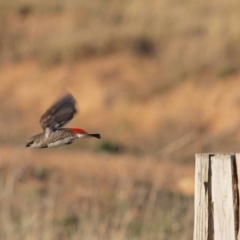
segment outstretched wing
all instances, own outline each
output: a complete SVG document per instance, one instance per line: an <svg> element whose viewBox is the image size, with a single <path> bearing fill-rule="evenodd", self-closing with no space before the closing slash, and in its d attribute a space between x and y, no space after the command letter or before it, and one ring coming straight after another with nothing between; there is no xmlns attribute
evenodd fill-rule
<svg viewBox="0 0 240 240"><path fill-rule="evenodd" d="M55 131L60 128L71 120L74 116L77 111L75 105L76 102L74 98L71 94L68 94L61 98L55 103L44 113L40 119L40 123L46 135L47 136L48 136L54 131Z"/></svg>

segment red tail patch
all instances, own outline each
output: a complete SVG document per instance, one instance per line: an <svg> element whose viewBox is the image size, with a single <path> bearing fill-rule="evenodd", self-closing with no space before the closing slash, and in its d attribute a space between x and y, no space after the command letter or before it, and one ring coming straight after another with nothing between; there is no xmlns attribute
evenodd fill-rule
<svg viewBox="0 0 240 240"><path fill-rule="evenodd" d="M73 133L77 133L82 134L80 133L84 134L86 134L88 133L83 130L84 129L74 128L70 128L70 129Z"/></svg>

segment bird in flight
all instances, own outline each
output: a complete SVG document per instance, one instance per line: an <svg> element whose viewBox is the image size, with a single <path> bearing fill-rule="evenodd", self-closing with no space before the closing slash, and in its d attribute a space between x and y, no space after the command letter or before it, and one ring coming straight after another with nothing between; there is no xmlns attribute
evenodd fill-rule
<svg viewBox="0 0 240 240"><path fill-rule="evenodd" d="M61 98L56 102L41 116L40 121L41 126L43 130L43 133L38 134L31 137L26 143L26 147L41 148L46 148L58 146L71 144L75 139L94 137L100 139L102 135L98 134L90 134L82 129L78 128L61 128L66 124L73 118L77 111L75 105L76 101L72 95L69 93Z"/></svg>

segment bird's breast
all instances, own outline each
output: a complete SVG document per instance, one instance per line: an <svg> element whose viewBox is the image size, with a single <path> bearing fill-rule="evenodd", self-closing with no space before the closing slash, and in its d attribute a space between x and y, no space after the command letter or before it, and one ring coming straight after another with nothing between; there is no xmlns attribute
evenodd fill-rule
<svg viewBox="0 0 240 240"><path fill-rule="evenodd" d="M56 140L57 141L48 142L48 147L54 147L64 145L69 143L74 139L71 137L67 137L67 138Z"/></svg>

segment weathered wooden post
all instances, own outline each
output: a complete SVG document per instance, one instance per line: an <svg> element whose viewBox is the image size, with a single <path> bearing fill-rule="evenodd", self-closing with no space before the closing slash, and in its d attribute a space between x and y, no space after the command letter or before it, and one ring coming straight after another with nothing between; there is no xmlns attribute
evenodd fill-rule
<svg viewBox="0 0 240 240"><path fill-rule="evenodd" d="M203 154L196 154L195 177L195 184L194 231L194 240L240 240L239 227L239 185L238 180L240 172L240 154L209 154L205 153Z"/></svg>

